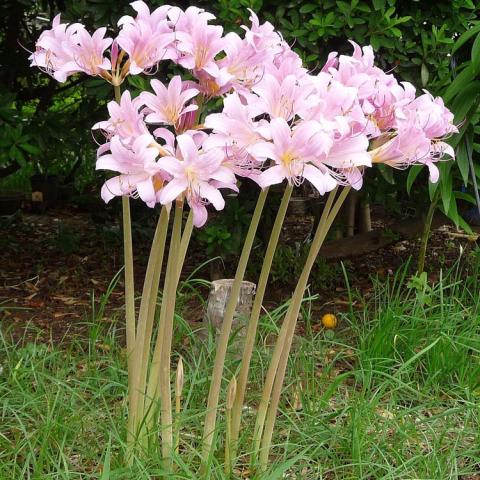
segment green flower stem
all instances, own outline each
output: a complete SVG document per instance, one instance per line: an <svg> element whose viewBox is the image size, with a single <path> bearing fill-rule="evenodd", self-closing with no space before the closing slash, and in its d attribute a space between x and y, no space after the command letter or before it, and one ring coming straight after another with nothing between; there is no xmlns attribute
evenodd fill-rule
<svg viewBox="0 0 480 480"><path fill-rule="evenodd" d="M288 327L286 320L284 320L278 336L267 373L265 378L265 382L261 400L259 406L254 431L252 464L257 460L258 454L268 407L277 369L283 349L283 347L287 333ZM322 228L327 219L337 191L335 190L329 194L321 217L317 231ZM286 314L287 319L288 313L292 306L291 302Z"/></svg>
<svg viewBox="0 0 480 480"><path fill-rule="evenodd" d="M181 272L185 259L193 228L193 212L191 209L188 216L183 231L180 246L178 269L177 275L180 279Z"/></svg>
<svg viewBox="0 0 480 480"><path fill-rule="evenodd" d="M203 476L207 475L208 463L212 449L216 423L218 404L224 365L230 332L237 303L248 260L250 256L255 236L265 202L269 189L265 189L260 192L245 241L237 268L229 299L227 303L217 347L209 393L205 421L203 436L202 463L200 474Z"/></svg>
<svg viewBox="0 0 480 480"><path fill-rule="evenodd" d="M152 359L152 373L150 376L146 394L144 410L145 422L147 432L152 430L154 418L155 410L153 407L153 403L155 400L159 400L158 392L159 378L159 368L161 356L162 343L157 340ZM190 210L182 235L182 238L180 244L177 275L178 277L176 281L178 283L181 272L186 255L193 228L193 214ZM161 311L159 324L163 326L166 312L164 307ZM163 299L165 295L162 299L162 308L163 306ZM166 289L164 289L164 294L166 293ZM149 349L147 353L151 353Z"/></svg>
<svg viewBox="0 0 480 480"><path fill-rule="evenodd" d="M254 301L246 335L240 371L237 383L237 391L232 411L232 442L234 446L233 456L235 456L235 445L238 440L244 399L248 378L250 363L255 342L259 318L273 259L292 192L293 186L287 185L274 222L258 282Z"/></svg>
<svg viewBox="0 0 480 480"><path fill-rule="evenodd" d="M166 207L162 207L153 240L149 257L142 294L136 338L136 343L134 352L133 383L133 403L134 413L131 427L134 434L136 435L140 434L139 427L143 421L144 413L144 398L152 333L160 279L164 256L165 246L169 220L169 213Z"/></svg>
<svg viewBox="0 0 480 480"><path fill-rule="evenodd" d="M179 266L178 264L180 253L183 202L176 202L175 215L173 225L163 294L158 333L149 376L146 399L149 406L145 408L147 415L147 429L153 417L151 405L153 400L157 398L157 390L160 395L161 405L162 449L162 456L165 462L165 468L167 472L172 470L173 436L170 375L170 357L174 315Z"/></svg>
<svg viewBox="0 0 480 480"><path fill-rule="evenodd" d="M229 385L227 390L226 411L226 430L224 462L224 470L225 476L228 480L231 476L232 472L232 450L233 446L232 441L232 409L236 394L237 384L235 377L232 377Z"/></svg>
<svg viewBox="0 0 480 480"><path fill-rule="evenodd" d="M128 377L128 390L129 422L133 417L133 405L132 399L134 390L133 385L133 354L136 336L135 331L136 327L135 322L135 307L133 255L130 208L128 196L122 196L122 215L123 223L125 278L125 310L126 332L127 365ZM128 427L127 436L127 464L133 462L133 455L134 435L132 430ZM115 85L114 90L115 99L119 104L121 96L120 86Z"/></svg>
<svg viewBox="0 0 480 480"><path fill-rule="evenodd" d="M270 404L266 418L265 427L262 439L260 455L260 468L262 472L267 469L272 437L277 414L278 407L290 351L297 321L305 289L307 285L310 273L312 269L321 247L332 224L349 192L350 188L346 187L341 192L331 209L325 221L321 222L316 232L304 267L301 274L284 322L287 326L287 331L275 377Z"/></svg>

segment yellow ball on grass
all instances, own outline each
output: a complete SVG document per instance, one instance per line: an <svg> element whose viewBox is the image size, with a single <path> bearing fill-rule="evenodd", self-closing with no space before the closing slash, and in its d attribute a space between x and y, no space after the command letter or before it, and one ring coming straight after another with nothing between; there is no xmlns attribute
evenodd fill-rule
<svg viewBox="0 0 480 480"><path fill-rule="evenodd" d="M323 315L322 320L322 325L327 329L335 329L337 325L337 320L336 316L330 313Z"/></svg>

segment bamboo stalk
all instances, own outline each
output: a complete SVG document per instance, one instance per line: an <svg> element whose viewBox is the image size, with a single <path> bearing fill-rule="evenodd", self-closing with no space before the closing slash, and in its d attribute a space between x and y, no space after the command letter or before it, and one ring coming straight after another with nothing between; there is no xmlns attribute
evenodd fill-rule
<svg viewBox="0 0 480 480"><path fill-rule="evenodd" d="M332 207L330 212L323 225L320 224L313 241L304 267L292 298L292 302L284 321L288 326L285 341L275 377L275 381L267 414L264 431L262 439L260 455L260 468L263 473L267 469L272 437L282 388L291 347L297 321L300 310L304 292L307 285L309 276L324 240L347 195L350 188L346 186L342 191Z"/></svg>
<svg viewBox="0 0 480 480"><path fill-rule="evenodd" d="M256 461L260 447L260 444L271 393L273 386L277 369L283 349L283 345L286 337L288 324L284 321L280 330L274 349L268 370L265 379L264 387L257 414L256 422L254 430L252 462ZM327 219L336 194L336 189L329 194L317 228L317 233ZM291 308L291 303L286 314L287 319L288 312Z"/></svg>
<svg viewBox="0 0 480 480"><path fill-rule="evenodd" d="M227 304L220 334L218 341L208 399L203 436L202 462L200 473L202 476L207 474L209 457L211 453L216 423L218 404L224 365L230 332L241 286L259 222L268 192L268 188L260 192L245 241L237 268L229 299Z"/></svg>
<svg viewBox="0 0 480 480"><path fill-rule="evenodd" d="M250 363L255 342L259 318L274 255L276 250L279 238L293 188L291 185L287 185L274 222L258 282L254 302L252 308L243 350L242 361L237 383L236 395L232 411L232 440L235 453L239 433L244 399L248 378Z"/></svg>

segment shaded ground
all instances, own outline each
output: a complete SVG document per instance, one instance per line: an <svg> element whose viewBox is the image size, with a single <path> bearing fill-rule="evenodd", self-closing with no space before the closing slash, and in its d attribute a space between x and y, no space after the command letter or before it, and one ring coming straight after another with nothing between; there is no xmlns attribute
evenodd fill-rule
<svg viewBox="0 0 480 480"><path fill-rule="evenodd" d="M120 228L113 218L101 217L70 209L66 210L53 210L41 215L23 214L1 219L0 310L1 320L21 336L27 324L37 327L42 338L58 341L68 335L82 333L86 328L84 320L92 317L92 309L102 308L102 297L107 291L112 279L122 266L122 242ZM371 275L387 276L392 274L412 256L416 256L418 241L402 241L369 254L350 258L344 262L351 286L368 298L371 287ZM312 275L312 293L318 293L320 298L314 305L319 313L345 310L348 302L342 270L338 261L320 261ZM433 232L428 252L427 267L430 271L439 271L438 267L447 266L457 259L461 248L468 251L474 244L464 237L456 235L452 226L443 226ZM134 226L136 290L140 290L149 250L149 240L153 233L154 215ZM285 243L282 251L300 251L312 224L312 217L301 219L289 217L286 221L282 238ZM296 276L282 273L281 258L275 269L266 304L271 306L288 297L293 286L284 279ZM109 297L105 317L107 321L124 304L122 276ZM184 278L207 258L200 245L194 242L191 246L184 271ZM193 322L201 320L204 307L193 297L184 311L185 318ZM256 264L249 274L253 282L261 261L261 248L258 248ZM195 275L209 279L210 270L207 265ZM231 261L225 267L227 275L235 270ZM376 221L375 228L384 227L386 220ZM357 301L354 306L361 309L362 304Z"/></svg>

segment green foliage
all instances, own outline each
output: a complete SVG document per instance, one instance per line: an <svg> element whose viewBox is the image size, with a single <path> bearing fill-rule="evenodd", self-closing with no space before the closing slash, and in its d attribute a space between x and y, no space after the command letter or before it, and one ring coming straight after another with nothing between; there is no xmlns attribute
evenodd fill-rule
<svg viewBox="0 0 480 480"><path fill-rule="evenodd" d="M241 251L246 233L250 223L251 215L253 204L250 200L244 200L240 201L237 197L232 196L226 198L226 205L221 215L217 216L204 227L195 232L196 237L201 244L205 246L207 255L221 256L224 260L232 255L238 255Z"/></svg>
<svg viewBox="0 0 480 480"><path fill-rule="evenodd" d="M475 110L470 108L479 91L478 72L480 68L480 25L476 19L478 0L445 0L433 3L410 0L280 0L241 0L209 2L198 0L195 5L214 11L226 30L240 31L240 25L248 20L248 8L254 9L261 21L269 19L301 56L313 72L321 68L329 51L349 53L353 50L346 40L351 39L362 45L371 44L375 49L379 66L394 72L400 79L412 81L417 87L426 87L435 94L444 93L460 124L471 115L474 129L471 144L474 157L477 133ZM112 97L111 88L103 80L80 75L60 84L28 65L27 52L18 56L18 42L29 51L34 50L34 41L58 11L66 21L81 21L90 29L105 25L115 26L118 19L130 10L127 4L113 0L89 0L79 1L8 0L0 5L0 29L6 33L0 36L0 63L3 67L0 77L0 176L16 170L27 179L14 183L24 186L32 173L54 174L69 181L74 177L77 189L100 183L102 179L94 170L95 144L91 138L90 127L96 121L105 117L105 105ZM373 202L387 200L395 207L396 197L400 198L407 175L388 169L370 179L369 194ZM450 181L444 170L445 183L440 187L442 194L442 209L461 224L456 202L461 180L464 184L467 179L468 149L459 142L459 174ZM130 77L127 86L135 92L148 87L149 78ZM215 229L210 237L217 238L233 232L224 227ZM428 198L418 181L413 190L422 193L419 206ZM420 170L416 169L408 174L409 191ZM165 3L161 0L150 0L148 4L153 8ZM167 74L162 63L157 75L160 79ZM457 77L452 84L452 65L456 67ZM185 9L189 2L173 2Z"/></svg>
<svg viewBox="0 0 480 480"><path fill-rule="evenodd" d="M456 162L450 161L440 164L440 181L436 185L430 184L429 190L431 200L440 199L440 209L458 225L470 232L471 230L459 213L457 204L459 199L469 201L474 200L457 191L461 185L468 186L475 191L478 191L478 182L480 172L474 167L479 163L476 157L475 147L480 131L480 114L479 110L480 100L480 22L475 22L471 28L459 37L452 49L452 54L459 55L470 50L470 55L465 55L465 61L456 66L454 73L455 77L446 89L443 96L455 115L455 120L459 127L459 134L452 137L449 142L456 150ZM479 208L478 202L472 201Z"/></svg>
<svg viewBox="0 0 480 480"><path fill-rule="evenodd" d="M289 364L274 441L277 455L271 457L269 469L262 478L298 478L313 480L324 478L326 472L334 478L404 479L409 478L433 479L472 478L479 472L480 448L477 440L480 423L480 299L478 293L478 251L469 271L455 268L435 282L421 280L417 285L429 285L431 302L429 306L418 297L418 287L406 288L405 272L400 272L392 279L375 281L371 298L362 309L338 315L339 325L333 336L318 328L296 336ZM115 280L93 316L84 323L88 331L84 337L68 336L63 344L43 343L31 327L20 340L12 340L4 330L0 334L0 460L0 479L36 478L75 479L132 479L145 480L163 476L160 450L156 445L135 459L132 466L125 467L126 357L120 342L124 334L103 309ZM216 346L214 341L206 342L178 315L176 333L179 337L175 354L183 357L185 374L181 414L176 418L180 427L180 455L175 457L175 479L197 479L203 408L208 391L206 372L211 371ZM271 337L278 333L278 325L288 305L282 305L261 318L259 337L252 361L252 374L239 444L239 453L249 452L255 419L254 410L271 353ZM305 298L302 319L316 327L320 324L320 316L311 300ZM211 480L224 480L223 458L212 459ZM226 378L230 378L238 366L238 359L228 357ZM237 478L248 475L244 457L239 457ZM218 422L218 442L225 441L225 417ZM0 309L13 310L7 302L0 305ZM153 435L158 436L160 428L157 422Z"/></svg>
<svg viewBox="0 0 480 480"><path fill-rule="evenodd" d="M299 278L309 252L310 244L306 243L297 243L294 247L286 244L280 244L277 248L272 263L270 278L272 282L280 286L291 286L291 282L292 278ZM320 257L316 261L315 265L310 276L310 283L314 289L331 288L336 286L336 282L341 276L341 268L338 264L329 263Z"/></svg>

